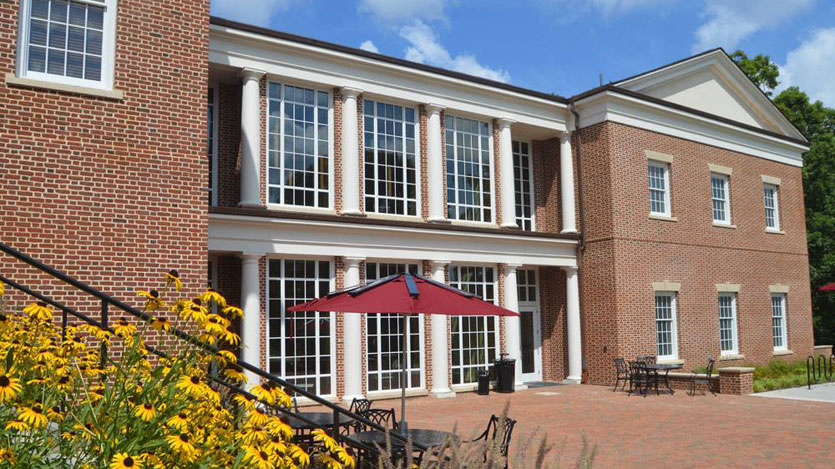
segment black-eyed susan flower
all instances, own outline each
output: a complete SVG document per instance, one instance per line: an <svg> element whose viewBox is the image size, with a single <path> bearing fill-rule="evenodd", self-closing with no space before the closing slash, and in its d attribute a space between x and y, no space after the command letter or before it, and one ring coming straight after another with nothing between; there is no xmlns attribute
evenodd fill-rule
<svg viewBox="0 0 835 469"><path fill-rule="evenodd" d="M184 412L181 412L169 418L166 422L167 425L181 432L185 431L187 429L189 422L189 418L188 414Z"/></svg>
<svg viewBox="0 0 835 469"><path fill-rule="evenodd" d="M137 295L146 299L145 308L150 311L158 309L164 306L165 304L160 297L158 290L149 290L147 291L138 291Z"/></svg>
<svg viewBox="0 0 835 469"><path fill-rule="evenodd" d="M204 328L207 333L215 335L221 335L225 333L225 328L221 321L219 316L215 314L208 315L204 324Z"/></svg>
<svg viewBox="0 0 835 469"><path fill-rule="evenodd" d="M272 391L272 387L270 383L266 383L266 384L254 386L249 392L258 398L258 399L263 401L270 405L274 404L276 399Z"/></svg>
<svg viewBox="0 0 835 469"><path fill-rule="evenodd" d="M231 364L237 363L237 357L232 351L223 349L225 350L222 350L218 351L217 355L224 361Z"/></svg>
<svg viewBox="0 0 835 469"><path fill-rule="evenodd" d="M253 407L247 414L247 423L254 426L261 426L266 424L269 420L269 416L257 407Z"/></svg>
<svg viewBox="0 0 835 469"><path fill-rule="evenodd" d="M3 282L0 282L0 296L3 296L5 293L5 286Z"/></svg>
<svg viewBox="0 0 835 469"><path fill-rule="evenodd" d="M237 346L240 342L240 336L232 331L226 329L223 334L223 338L225 342L233 346Z"/></svg>
<svg viewBox="0 0 835 469"><path fill-rule="evenodd" d="M193 443L189 434L183 432L175 435L170 435L166 437L166 441L172 450L178 453L181 453L186 456L189 457L196 453L197 449Z"/></svg>
<svg viewBox="0 0 835 469"><path fill-rule="evenodd" d="M244 460L253 467L260 469L275 469L276 465L272 462L274 458L267 452L254 446L247 446L245 449L245 453Z"/></svg>
<svg viewBox="0 0 835 469"><path fill-rule="evenodd" d="M223 307L222 311L226 316L232 319L239 318L243 316L243 311L241 308L233 306L228 306L224 308Z"/></svg>
<svg viewBox="0 0 835 469"><path fill-rule="evenodd" d="M120 318L118 322L113 326L114 331L117 335L122 337L126 337L134 335L137 329L135 325L126 321L124 318Z"/></svg>
<svg viewBox="0 0 835 469"><path fill-rule="evenodd" d="M176 291L182 291L183 285L178 271L174 269L167 271L165 276L166 282L166 286L174 285Z"/></svg>
<svg viewBox="0 0 835 469"><path fill-rule="evenodd" d="M14 400L18 396L22 389L19 379L4 374L0 376L0 403L3 403Z"/></svg>
<svg viewBox="0 0 835 469"><path fill-rule="evenodd" d="M0 448L0 462L3 462L7 464L11 467L17 462L16 456L14 451L10 448Z"/></svg>
<svg viewBox="0 0 835 469"><path fill-rule="evenodd" d="M127 453L118 453L113 457L110 465L110 469L133 469L142 468L142 456L132 456Z"/></svg>
<svg viewBox="0 0 835 469"><path fill-rule="evenodd" d="M183 375L178 381L175 386L178 389L183 391L191 397L196 398L205 396L206 392L206 387L199 375Z"/></svg>
<svg viewBox="0 0 835 469"><path fill-rule="evenodd" d="M19 432L29 430L30 426L26 423L18 418L19 419L11 420L6 424L5 429Z"/></svg>
<svg viewBox="0 0 835 469"><path fill-rule="evenodd" d="M63 421L65 416L60 407L58 406L54 406L47 411L47 416L50 420L59 422Z"/></svg>
<svg viewBox="0 0 835 469"><path fill-rule="evenodd" d="M152 404L148 403L143 403L145 404L135 406L134 415L142 420L147 422L152 420L156 414L156 409Z"/></svg>
<svg viewBox="0 0 835 469"><path fill-rule="evenodd" d="M43 410L41 405L36 403L36 404L30 407L22 407L19 413L19 419L33 428L36 429L44 427L48 423L48 419Z"/></svg>
<svg viewBox="0 0 835 469"><path fill-rule="evenodd" d="M244 383L248 381L246 374L242 372L242 369L236 365L231 365L223 370L223 375L226 379L234 384L240 384Z"/></svg>
<svg viewBox="0 0 835 469"><path fill-rule="evenodd" d="M31 318L44 321L52 319L52 312L48 305L44 302L39 301L31 303L23 309L23 313L27 315Z"/></svg>
<svg viewBox="0 0 835 469"><path fill-rule="evenodd" d="M209 287L200 297L203 303L208 304L212 304L216 305L221 308L225 308L227 306L226 299L216 291Z"/></svg>
<svg viewBox="0 0 835 469"><path fill-rule="evenodd" d="M157 317L152 320L151 326L154 330L161 331L166 331L166 332L171 330L171 322L167 318L163 317Z"/></svg>

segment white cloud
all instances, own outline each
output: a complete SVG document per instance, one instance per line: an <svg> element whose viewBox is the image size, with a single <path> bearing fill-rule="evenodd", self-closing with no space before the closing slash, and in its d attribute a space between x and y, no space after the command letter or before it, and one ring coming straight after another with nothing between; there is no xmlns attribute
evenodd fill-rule
<svg viewBox="0 0 835 469"><path fill-rule="evenodd" d="M227 19L255 25L265 26L269 26L270 20L275 13L288 9L296 0L211 0L211 11L213 15Z"/></svg>
<svg viewBox="0 0 835 469"><path fill-rule="evenodd" d="M429 21L446 19L445 12L445 5L447 0L360 0L358 4L359 11L372 14L377 20L384 21L395 22L411 20L425 20Z"/></svg>
<svg viewBox="0 0 835 469"><path fill-rule="evenodd" d="M591 0L587 3L600 10L606 15L619 14L624 14L636 9L659 5L668 4L670 0Z"/></svg>
<svg viewBox="0 0 835 469"><path fill-rule="evenodd" d="M360 44L359 48L366 51L375 53L379 53L379 50L375 44L370 40L366 40Z"/></svg>
<svg viewBox="0 0 835 469"><path fill-rule="evenodd" d="M760 30L775 27L788 20L797 14L812 6L816 0L706 0L702 15L708 20L696 30L696 41L692 48L694 52L700 52L714 47L721 46L727 49L733 49L743 40Z"/></svg>
<svg viewBox="0 0 835 469"><path fill-rule="evenodd" d="M481 65L473 55L463 54L453 56L438 40L437 36L431 28L420 20L415 20L414 22L401 28L399 35L410 43L405 53L405 58L412 61L424 63L494 80L504 82L510 82L510 76L507 71L500 69L494 69Z"/></svg>
<svg viewBox="0 0 835 469"><path fill-rule="evenodd" d="M777 90L779 91L790 86L797 86L809 95L812 100L820 100L828 106L835 106L835 86L833 86L833 77L835 77L835 27L831 28L815 30L809 39L787 54L786 63L780 66L780 77L781 83Z"/></svg>
<svg viewBox="0 0 835 469"><path fill-rule="evenodd" d="M601 13L604 17L609 17L627 14L636 10L645 9L649 7L657 8L663 8L670 7L676 0L539 0L539 2L548 12L556 15L561 22L570 22L576 20L582 14L587 14L591 12Z"/></svg>

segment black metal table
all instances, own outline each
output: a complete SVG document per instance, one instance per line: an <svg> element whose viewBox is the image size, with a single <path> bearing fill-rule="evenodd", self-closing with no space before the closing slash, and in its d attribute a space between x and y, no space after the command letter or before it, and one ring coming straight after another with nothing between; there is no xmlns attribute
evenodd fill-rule
<svg viewBox="0 0 835 469"><path fill-rule="evenodd" d="M654 373L655 386L656 394L660 394L659 389L659 380L660 372L664 371L664 383L668 391L671 395L675 393L671 387L668 380L668 375L671 370L678 370L683 368L683 364L646 364L645 366L648 371Z"/></svg>
<svg viewBox="0 0 835 469"><path fill-rule="evenodd" d="M427 429L409 429L406 435L402 435L408 438L414 443L426 447L436 447L441 446L451 439L454 441L459 438L452 433L444 431ZM348 435L345 438L360 444L370 446L377 445L384 448L386 445L386 433L378 431L363 431ZM395 438L390 438L392 447L401 447L405 446L405 442ZM402 434L395 430L390 433L395 433Z"/></svg>
<svg viewBox="0 0 835 469"><path fill-rule="evenodd" d="M293 414L286 414L282 416L293 429L298 430L328 429L332 428L334 424L334 416L333 412L300 412ZM340 427L347 426L353 424L353 420L344 415L340 415ZM303 417L305 420L293 417L296 415Z"/></svg>

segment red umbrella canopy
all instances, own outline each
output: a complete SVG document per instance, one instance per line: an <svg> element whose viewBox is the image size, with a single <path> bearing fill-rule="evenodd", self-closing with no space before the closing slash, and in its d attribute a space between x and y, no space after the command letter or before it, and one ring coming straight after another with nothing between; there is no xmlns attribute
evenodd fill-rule
<svg viewBox="0 0 835 469"><path fill-rule="evenodd" d="M830 283L819 287L819 291L835 291L835 283Z"/></svg>
<svg viewBox="0 0 835 469"><path fill-rule="evenodd" d="M493 316L518 316L518 313L489 303L470 293L427 278L406 273L401 273L378 280L367 285L354 287L287 308L291 312L303 311L373 313L426 314Z"/></svg>

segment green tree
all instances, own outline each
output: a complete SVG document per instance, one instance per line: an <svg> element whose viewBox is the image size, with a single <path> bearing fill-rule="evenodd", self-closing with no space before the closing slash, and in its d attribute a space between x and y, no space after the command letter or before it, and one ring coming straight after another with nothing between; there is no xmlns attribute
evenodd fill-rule
<svg viewBox="0 0 835 469"><path fill-rule="evenodd" d="M737 50L730 56L750 79L768 96L772 96L773 91L778 85L779 68L776 64L772 63L769 56L760 54L753 58L749 58L745 52Z"/></svg>

